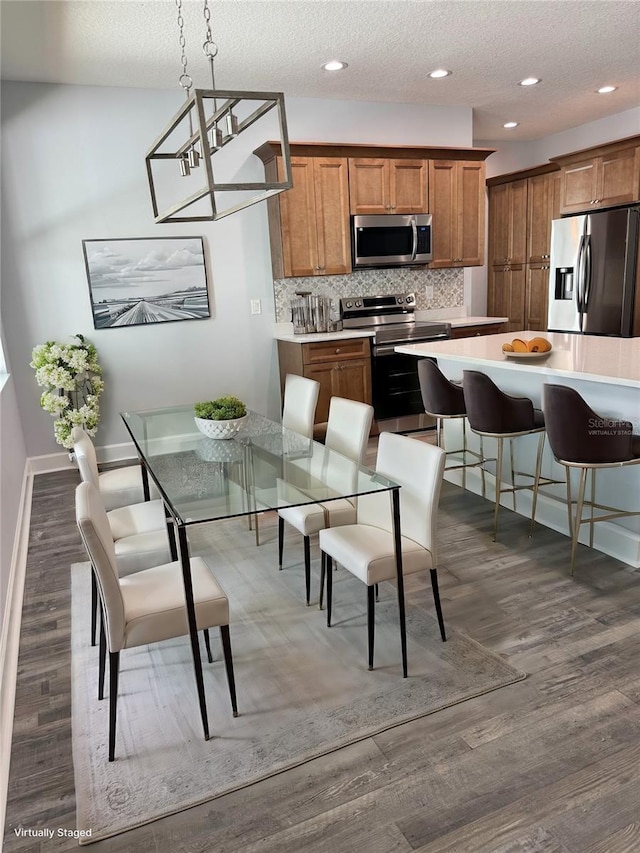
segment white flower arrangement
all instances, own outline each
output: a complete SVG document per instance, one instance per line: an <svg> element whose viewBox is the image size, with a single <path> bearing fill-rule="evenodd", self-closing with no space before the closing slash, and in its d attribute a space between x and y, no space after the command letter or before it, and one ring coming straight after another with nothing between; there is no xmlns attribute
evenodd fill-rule
<svg viewBox="0 0 640 853"><path fill-rule="evenodd" d="M54 433L57 443L68 449L72 448L72 428L79 425L91 436L96 435L99 419L99 398L105 385L101 378L102 370L98 362L97 350L94 345L86 341L79 333L69 345L50 342L36 346L33 350L30 366L35 369L37 385L45 388L40 400L41 407L55 418Z"/></svg>

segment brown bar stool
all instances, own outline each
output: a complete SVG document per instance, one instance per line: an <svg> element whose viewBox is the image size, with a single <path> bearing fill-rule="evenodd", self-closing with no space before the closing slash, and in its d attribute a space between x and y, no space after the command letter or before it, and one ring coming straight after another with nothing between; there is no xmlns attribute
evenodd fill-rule
<svg viewBox="0 0 640 853"><path fill-rule="evenodd" d="M467 445L467 435L466 431L467 415L462 386L451 381L443 374L435 361L426 358L418 360L418 376L425 413L436 418L436 427L437 445L444 449L447 456L462 454L463 464L455 465L445 464L445 470L455 470L462 469L462 487L466 489L466 468L480 466L482 477L482 496L486 498L485 465L486 460L484 456L483 437L480 435L480 453L469 449ZM445 422L452 419L462 419L462 448L454 450L446 450L445 445ZM467 454L476 458L476 462L467 462Z"/></svg>
<svg viewBox="0 0 640 853"><path fill-rule="evenodd" d="M566 475L569 530L572 541L570 572L574 575L574 566L580 526L586 523L590 525L589 546L593 548L593 526L596 522L616 518L640 515L640 511L624 510L596 503L595 498L597 469L620 468L640 463L640 435L632 435L632 422L612 419L594 412L579 393L572 388L546 383L543 387L543 406L550 446L557 462L565 467ZM571 468L580 470L577 501L572 500ZM586 477L591 471L591 499L585 501ZM585 504L590 508L590 515L583 519L583 508ZM607 514L594 516L594 509L606 510ZM572 512L574 502L576 506L575 517Z"/></svg>
<svg viewBox="0 0 640 853"><path fill-rule="evenodd" d="M540 475L545 435L545 423L542 411L535 408L529 398L506 395L484 372L465 370L463 374L463 389L468 421L472 431L481 436L495 438L497 442L496 475L496 489L493 540L496 539L501 494L510 492L513 496L513 508L516 509L516 492L523 489L532 489L533 498L529 537L533 534L539 486L559 482ZM532 434L539 434L535 474L514 471L513 448L513 439ZM510 439L511 488L502 488L502 463L504 439ZM533 484L515 485L515 475L533 477Z"/></svg>

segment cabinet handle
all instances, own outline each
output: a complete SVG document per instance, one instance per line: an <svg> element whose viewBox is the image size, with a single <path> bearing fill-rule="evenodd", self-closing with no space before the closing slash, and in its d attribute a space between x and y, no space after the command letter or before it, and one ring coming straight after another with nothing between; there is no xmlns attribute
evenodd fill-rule
<svg viewBox="0 0 640 853"><path fill-rule="evenodd" d="M336 348L335 351L336 354L338 354L342 351L341 350L340 348Z"/></svg>

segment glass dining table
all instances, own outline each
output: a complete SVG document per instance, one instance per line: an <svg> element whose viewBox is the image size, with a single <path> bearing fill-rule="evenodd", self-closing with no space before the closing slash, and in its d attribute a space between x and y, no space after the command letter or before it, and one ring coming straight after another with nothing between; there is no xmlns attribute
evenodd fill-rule
<svg viewBox="0 0 640 853"><path fill-rule="evenodd" d="M389 491L396 553L398 596L401 625L405 621L400 528L400 486L376 472L251 410L242 430L231 439L210 439L200 433L195 424L192 404L151 410L122 412L121 416L136 448L141 465L145 499L150 500L149 480L153 481L163 500L169 530L172 558L180 561L184 583L187 616L196 683L205 739L210 739L201 659L197 632L187 530L192 525L245 516L251 524L258 514L290 506L320 503L377 492ZM403 675L407 675L406 643L402 641Z"/></svg>

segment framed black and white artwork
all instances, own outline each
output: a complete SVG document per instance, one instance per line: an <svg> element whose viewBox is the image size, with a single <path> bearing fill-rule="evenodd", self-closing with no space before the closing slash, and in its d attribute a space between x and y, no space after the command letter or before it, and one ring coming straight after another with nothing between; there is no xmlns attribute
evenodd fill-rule
<svg viewBox="0 0 640 853"><path fill-rule="evenodd" d="M154 238L83 240L83 246L94 324L96 329L209 318L210 314L203 241L201 237Z"/></svg>

